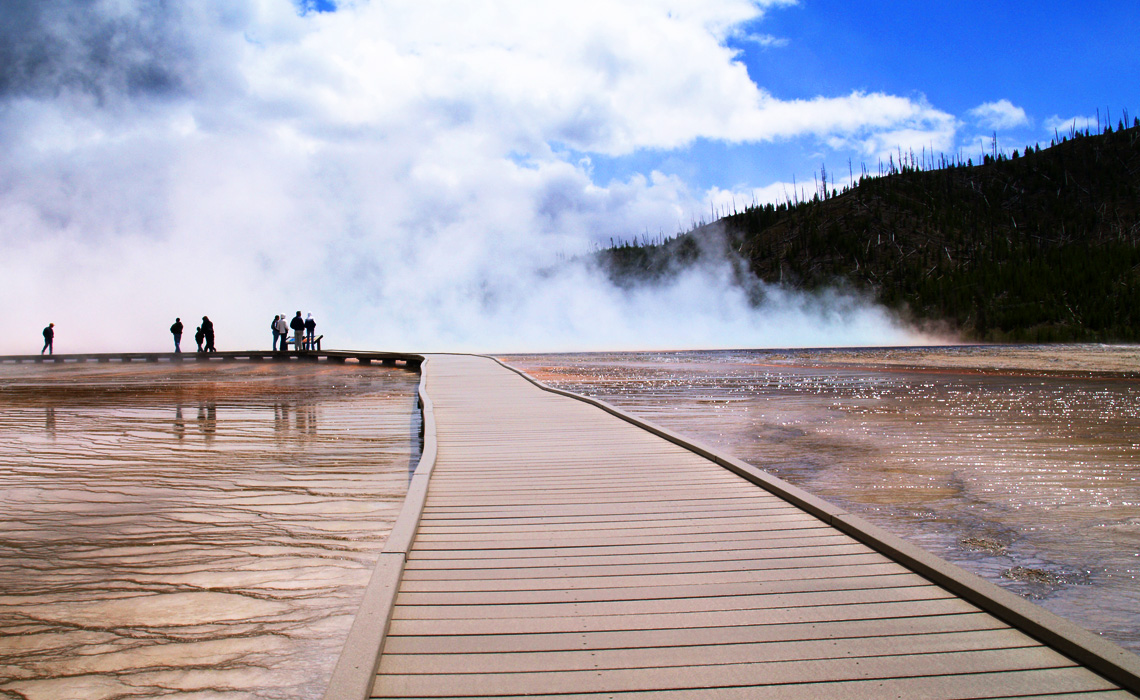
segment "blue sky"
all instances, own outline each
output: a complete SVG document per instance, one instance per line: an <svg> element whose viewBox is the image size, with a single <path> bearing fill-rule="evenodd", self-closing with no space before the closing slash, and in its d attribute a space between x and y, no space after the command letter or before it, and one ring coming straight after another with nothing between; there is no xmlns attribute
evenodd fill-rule
<svg viewBox="0 0 1140 700"><path fill-rule="evenodd" d="M959 114L980 103L1007 99L1037 114L1082 113L1098 104L1134 98L1138 64L1136 31L1140 24L1140 4L1124 2L994 2L961 1L852 3L833 0L806 0L795 6L774 10L756 23L754 31L788 41L785 46L764 51L749 50L748 42L740 42L752 79L783 97L806 97L855 89L903 94L920 91L941 108Z"/></svg>
<svg viewBox="0 0 1140 700"><path fill-rule="evenodd" d="M1111 113L1114 127L1127 109L1130 117L1140 116L1140 2L993 2L964 1L855 3L836 0L803 0L793 5L770 9L762 18L746 24L727 44L737 50L750 78L778 98L788 100L861 91L920 97L962 121L953 146L976 161L981 150L977 136L995 133L1006 151L1036 143L1049 144L1057 119L1067 124ZM823 147L814 138L743 144L698 138L688 149L666 150L650 149L621 158L592 157L598 179L657 169L677 173L700 188L764 187L774 181L809 180L825 163L830 171L846 175L850 157L857 175L860 161L875 166L872 154ZM1004 128L987 127L969 114L980 105L1005 100L1026 112L1026 123Z"/></svg>
<svg viewBox="0 0 1140 700"><path fill-rule="evenodd" d="M579 0L570 4L528 0L205 0L189 3L6 0L0 6L0 295L10 308L0 350L19 351L50 321L57 323L57 348L81 337L84 349L155 348L174 318L212 317L225 347L259 346L272 315L303 309L339 347L507 350L889 343L917 337L867 299L805 297L774 289L765 308L753 308L717 265L663 287L632 292L616 288L587 264L566 264L614 238L674 233L725 208L813 192L813 175L825 165L835 181L902 150L930 148L976 159L995 131L1003 148L1021 148L1100 111L1140 113L1139 3L838 2L831 0ZM113 337L102 331L107 317L118 319Z"/></svg>

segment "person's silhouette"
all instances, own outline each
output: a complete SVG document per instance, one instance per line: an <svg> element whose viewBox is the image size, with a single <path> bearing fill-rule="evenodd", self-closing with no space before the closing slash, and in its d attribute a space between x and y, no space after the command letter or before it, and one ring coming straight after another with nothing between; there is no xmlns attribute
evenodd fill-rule
<svg viewBox="0 0 1140 700"><path fill-rule="evenodd" d="M214 328L212 323L207 316L203 316L201 328L205 342L205 352L216 352L216 349L214 345Z"/></svg>
<svg viewBox="0 0 1140 700"><path fill-rule="evenodd" d="M175 323L169 328L173 336L175 348L174 353L180 353L180 343L184 327L179 317L178 319L177 317Z"/></svg>
<svg viewBox="0 0 1140 700"><path fill-rule="evenodd" d="M48 355L53 354L54 327L54 323L49 323L48 326L43 329L44 345L41 351L42 356L46 351Z"/></svg>

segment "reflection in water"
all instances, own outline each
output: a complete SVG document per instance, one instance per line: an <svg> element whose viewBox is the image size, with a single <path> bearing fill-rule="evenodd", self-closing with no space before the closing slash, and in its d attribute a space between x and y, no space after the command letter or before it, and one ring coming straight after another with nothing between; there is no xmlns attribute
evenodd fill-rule
<svg viewBox="0 0 1140 700"><path fill-rule="evenodd" d="M207 444L212 444L217 428L217 412L216 403L211 401L198 402L197 422L199 431Z"/></svg>
<svg viewBox="0 0 1140 700"><path fill-rule="evenodd" d="M274 434L278 441L284 440L288 433L289 409L288 404L281 402L276 402L273 404L274 416Z"/></svg>
<svg viewBox="0 0 1140 700"><path fill-rule="evenodd" d="M299 443L305 443L310 442L318 438L319 408L316 403L309 401L299 401L297 402L274 402L273 409L275 439L280 443L294 442Z"/></svg>
<svg viewBox="0 0 1140 700"><path fill-rule="evenodd" d="M904 351L643 353L639 354L515 357L509 361L553 385L601 398L736 455L884 527L1133 650L1140 650L1140 510L1140 358L1134 348L1075 347L979 351L908 352ZM1080 373L1056 371L1070 365L1081 367Z"/></svg>
<svg viewBox="0 0 1140 700"><path fill-rule="evenodd" d="M221 363L209 366L0 366L0 577L0 696L26 699L166 697L321 698L374 562L403 499L417 434L408 428L418 375L395 369ZM54 431L56 408L66 407L66 430Z"/></svg>
<svg viewBox="0 0 1140 700"><path fill-rule="evenodd" d="M300 406L295 413L296 419L296 428L298 436L311 437L315 436L316 428L316 411L313 405L309 404Z"/></svg>

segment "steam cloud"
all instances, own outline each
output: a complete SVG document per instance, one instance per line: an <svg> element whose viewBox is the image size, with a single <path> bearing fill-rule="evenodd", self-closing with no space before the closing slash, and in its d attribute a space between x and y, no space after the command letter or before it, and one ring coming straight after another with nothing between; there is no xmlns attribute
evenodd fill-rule
<svg viewBox="0 0 1140 700"><path fill-rule="evenodd" d="M881 309L840 294L811 298L772 288L762 308L752 308L721 266L692 271L666 287L622 292L574 257L611 238L644 230L673 232L707 201L677 177L656 173L608 183L594 183L586 154L680 147L698 137L743 141L804 136L868 140L903 130L941 133L954 120L922 103L877 93L782 103L752 83L724 43L733 30L785 0L637 0L576 4L573 8L526 2L345 3L335 13L307 13L285 0L167 3L156 0L7 0L0 9L0 276L5 318L0 353L36 352L40 328L55 321L58 352L166 349L170 322L179 315L190 329L206 313L217 327L219 349L269 346L269 321L276 313L312 312L333 347L506 351L907 343L917 337Z"/></svg>

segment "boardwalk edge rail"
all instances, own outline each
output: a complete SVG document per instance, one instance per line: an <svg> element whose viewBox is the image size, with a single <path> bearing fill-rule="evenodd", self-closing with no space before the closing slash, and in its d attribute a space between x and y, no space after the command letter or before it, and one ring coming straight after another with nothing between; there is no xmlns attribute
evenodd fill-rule
<svg viewBox="0 0 1140 700"><path fill-rule="evenodd" d="M323 700L363 700L371 694L382 650L407 556L423 512L431 472L435 464L437 449L435 420L432 402L427 392L428 368L430 361L425 359L421 365L421 377L417 393L422 416L423 448L399 514L381 552L363 596L361 606L355 617Z"/></svg>
<svg viewBox="0 0 1140 700"><path fill-rule="evenodd" d="M303 350L281 351L250 350L210 352L118 352L96 353L63 353L48 355L12 355L0 356L0 364L32 364L62 366L80 366L90 363L132 364L137 363L187 363L196 362L203 363L233 361L270 362L317 362L344 363L351 358L362 365L369 365L375 362L390 366L402 362L406 368L413 369L418 367L424 359L422 355L403 352L383 352L328 349L330 350Z"/></svg>
<svg viewBox="0 0 1140 700"><path fill-rule="evenodd" d="M724 455L708 446L628 413L604 401L549 386L497 358L489 358L543 390L588 403L707 459L795 505L978 607L1026 633L1134 694L1140 692L1140 657L1125 649L1006 590L938 557L867 521L734 457Z"/></svg>

